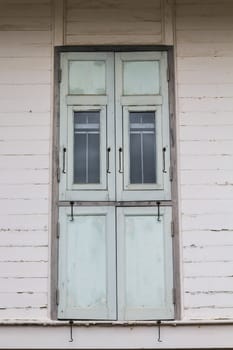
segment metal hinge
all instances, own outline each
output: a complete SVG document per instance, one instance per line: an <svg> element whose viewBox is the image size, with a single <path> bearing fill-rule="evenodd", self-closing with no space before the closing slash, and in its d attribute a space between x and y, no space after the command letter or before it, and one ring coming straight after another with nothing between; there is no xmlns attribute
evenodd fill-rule
<svg viewBox="0 0 233 350"><path fill-rule="evenodd" d="M60 169L58 166L57 171L57 181L59 184L60 180Z"/></svg>
<svg viewBox="0 0 233 350"><path fill-rule="evenodd" d="M169 171L169 175L170 181L173 181L173 166L170 166Z"/></svg>
<svg viewBox="0 0 233 350"><path fill-rule="evenodd" d="M173 304L176 304L176 289L174 288L173 287L172 292Z"/></svg>
<svg viewBox="0 0 233 350"><path fill-rule="evenodd" d="M170 71L168 67L167 70L167 81L170 81Z"/></svg>
<svg viewBox="0 0 233 350"><path fill-rule="evenodd" d="M59 305L59 300L60 302L59 298L60 300L60 295L58 287L56 290L56 305Z"/></svg>
<svg viewBox="0 0 233 350"><path fill-rule="evenodd" d="M58 74L58 82L61 83L62 79L62 69L59 69Z"/></svg>
<svg viewBox="0 0 233 350"><path fill-rule="evenodd" d="M171 221L171 236L174 237L175 235L175 228L174 221Z"/></svg>
<svg viewBox="0 0 233 350"><path fill-rule="evenodd" d="M60 237L60 224L58 221L57 226L57 239L61 238Z"/></svg>

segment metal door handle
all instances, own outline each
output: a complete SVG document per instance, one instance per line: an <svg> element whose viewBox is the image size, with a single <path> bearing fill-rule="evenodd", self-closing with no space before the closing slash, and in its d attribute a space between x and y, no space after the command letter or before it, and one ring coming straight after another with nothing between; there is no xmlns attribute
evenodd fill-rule
<svg viewBox="0 0 233 350"><path fill-rule="evenodd" d="M119 149L119 173L123 173L122 164L122 154L123 150L121 146Z"/></svg>
<svg viewBox="0 0 233 350"><path fill-rule="evenodd" d="M110 174L111 173L110 168L110 155L111 149L109 146L107 149L107 174Z"/></svg>
<svg viewBox="0 0 233 350"><path fill-rule="evenodd" d="M167 173L166 166L165 154L166 152L166 147L163 147L163 171L162 169L163 173Z"/></svg>
<svg viewBox="0 0 233 350"><path fill-rule="evenodd" d="M65 174L66 174L66 149L64 146L63 151L63 161L62 165L63 163L62 168L62 173Z"/></svg>

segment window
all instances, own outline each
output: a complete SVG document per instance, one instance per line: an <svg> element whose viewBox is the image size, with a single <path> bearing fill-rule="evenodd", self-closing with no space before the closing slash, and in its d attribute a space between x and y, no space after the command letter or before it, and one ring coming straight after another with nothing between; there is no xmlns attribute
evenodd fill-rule
<svg viewBox="0 0 233 350"><path fill-rule="evenodd" d="M58 307L58 319L127 320L152 320L173 318L174 308L173 302L172 249L171 224L172 218L171 197L169 124L167 66L167 52L79 52L61 53L62 80L60 86L60 149L59 218L60 230L59 253L59 286L60 301Z"/></svg>

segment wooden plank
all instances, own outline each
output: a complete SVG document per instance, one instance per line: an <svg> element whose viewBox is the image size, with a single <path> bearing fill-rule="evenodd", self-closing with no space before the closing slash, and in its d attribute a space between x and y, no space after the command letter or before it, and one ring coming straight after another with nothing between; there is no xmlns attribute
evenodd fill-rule
<svg viewBox="0 0 233 350"><path fill-rule="evenodd" d="M1 246L44 246L48 245L48 234L47 230L31 230L26 228L25 230L11 230L3 231L5 230L0 230L0 238Z"/></svg>
<svg viewBox="0 0 233 350"><path fill-rule="evenodd" d="M18 171L18 175L17 177L15 173L10 170L2 169L0 173L0 184L7 184L11 185L24 184L48 184L49 182L49 173L48 169L31 170L29 169L25 170L25 169Z"/></svg>
<svg viewBox="0 0 233 350"><path fill-rule="evenodd" d="M184 262L186 261L199 262L203 262L203 264L206 260L207 262L214 261L219 262L219 261L223 262L226 261L233 261L232 256L232 245L226 246L228 245L224 245L208 246L198 245L193 243L191 246L185 246L183 249L183 256ZM199 278L200 277L194 276L195 278Z"/></svg>
<svg viewBox="0 0 233 350"><path fill-rule="evenodd" d="M49 151L49 140L31 140L27 139L29 140L16 140L18 141L10 140L4 140L4 142L1 142L0 155L28 155L36 154L39 155L48 155ZM17 126L17 123L14 124ZM29 122L29 126L30 128L30 124Z"/></svg>
<svg viewBox="0 0 233 350"><path fill-rule="evenodd" d="M48 261L48 247L39 246L23 247L25 246L20 247L16 247L12 246L14 247L0 247L1 256L0 257L0 261L5 262L15 262L19 261L30 262L40 262L40 261L44 262Z"/></svg>
<svg viewBox="0 0 233 350"><path fill-rule="evenodd" d="M214 184L225 185L228 183L233 183L233 175L232 170L184 170L180 172L181 176L181 184L202 184L209 185Z"/></svg>
<svg viewBox="0 0 233 350"><path fill-rule="evenodd" d="M204 156L200 155L194 156L196 155L182 155L180 159L181 168L182 170L193 169L197 170L200 169L202 170L207 169L232 169L233 171L233 156L229 155L219 155L221 156L212 155Z"/></svg>
<svg viewBox="0 0 233 350"><path fill-rule="evenodd" d="M48 200L46 199L15 199L11 200L7 199L3 199L3 200L0 199L1 214L11 215L14 214L19 215L26 214L24 215L41 214L47 214L48 212Z"/></svg>
<svg viewBox="0 0 233 350"><path fill-rule="evenodd" d="M192 308L185 308L184 312L184 316L186 319L201 320L199 319L207 320L216 319L214 320L231 319L232 317L233 311L233 307L223 308L218 308L211 306L212 307Z"/></svg>
<svg viewBox="0 0 233 350"><path fill-rule="evenodd" d="M204 215L195 214L187 215L187 214L182 216L182 229L185 230L199 230L197 229L204 230L232 230L233 224L233 217L227 213L218 214L214 213L212 214L202 214ZM232 246L231 248L231 255L232 253Z"/></svg>
<svg viewBox="0 0 233 350"><path fill-rule="evenodd" d="M15 200L18 199L36 200L40 199L47 200L48 198L49 193L49 189L47 184L35 184L31 185L19 184L20 185L14 184L15 185L10 184L12 185L0 185L0 200L4 199L5 200L6 198Z"/></svg>
<svg viewBox="0 0 233 350"><path fill-rule="evenodd" d="M23 1L16 1L13 3L0 3L0 17L11 17L13 21L14 16L15 17L31 17L36 16L37 18L39 17L50 16L51 14L51 9L50 2L48 1L40 3L36 2L34 3L33 1L26 3Z"/></svg>
<svg viewBox="0 0 233 350"><path fill-rule="evenodd" d="M48 127L44 126L39 126L33 127L28 126L30 127L14 127L13 129L10 127L1 127L0 130L0 140L25 140L49 140L50 135L50 131Z"/></svg>
<svg viewBox="0 0 233 350"><path fill-rule="evenodd" d="M211 244L216 246L231 245L233 244L233 230L199 230L193 231L195 230L191 231L183 231L183 244L186 245L191 245L196 243L197 242L201 242L202 245L207 245ZM192 263L192 261L191 257L186 259L186 263ZM231 262L233 259L231 258L230 259Z"/></svg>
<svg viewBox="0 0 233 350"><path fill-rule="evenodd" d="M210 140L213 141L217 140L232 141L233 129L232 125L228 126L210 126L212 125L204 127L200 126L184 126L180 127L180 136L181 140L186 140L193 141L197 140L204 141ZM231 104L232 103L229 98L229 104Z"/></svg>
<svg viewBox="0 0 233 350"><path fill-rule="evenodd" d="M41 292L46 293L47 291L47 278L1 278L0 281L0 293L30 292Z"/></svg>
<svg viewBox="0 0 233 350"><path fill-rule="evenodd" d="M223 185L192 185L194 186L188 185L182 185L181 191L182 193L182 200L190 199L194 200L195 199L201 200L208 199L214 200L212 199L219 200L220 202L220 203L216 203L216 206L220 206L218 207L221 208L221 201L222 200L226 206L227 202L224 201L227 199L229 200L233 198L233 186L230 184L225 183L227 184ZM207 204L211 205L211 202ZM230 202L227 204L230 205Z"/></svg>
<svg viewBox="0 0 233 350"><path fill-rule="evenodd" d="M217 44L214 42L209 42L207 46L206 43L202 43L198 42L199 43L185 42L187 43L180 42L178 46L177 47L177 53L179 57L207 57L211 56L218 57L233 57L233 43L228 43L222 42Z"/></svg>
<svg viewBox="0 0 233 350"><path fill-rule="evenodd" d="M12 309L17 308L25 308L29 307L34 308L47 306L48 300L47 301L48 298L47 293L24 293L18 292L20 293L2 293L0 294L1 302L1 308L8 308ZM15 310L15 315L18 315L17 310Z"/></svg>
<svg viewBox="0 0 233 350"><path fill-rule="evenodd" d="M160 35L161 31L161 22L153 22L147 21L149 22L138 21L135 26L135 22L129 22L119 25L118 21L111 22L105 21L94 22L96 23L88 22L67 22L67 36L78 35L109 35L122 35L127 36L140 34L138 35L147 35L145 34L154 35Z"/></svg>
<svg viewBox="0 0 233 350"><path fill-rule="evenodd" d="M184 275L188 277L193 277L197 276L202 277L207 277L209 276L222 278L220 277L228 277L232 275L233 263L233 261L229 261L227 262L198 262L184 263ZM189 296L191 300L189 301L194 301L196 298ZM229 295L231 299L231 306L232 304L232 295ZM188 295L185 295L185 299L187 300ZM206 300L206 304L208 304L208 297ZM222 296L220 293L220 297L222 300ZM209 295L209 300L211 300L210 296ZM200 300L199 302L198 300L199 304L200 306Z"/></svg>
<svg viewBox="0 0 233 350"><path fill-rule="evenodd" d="M0 262L0 278L23 278L34 277L32 278L39 277L44 277L42 278L48 277L48 263L43 261L44 262L25 262L19 261L21 262Z"/></svg>
<svg viewBox="0 0 233 350"><path fill-rule="evenodd" d="M190 125L194 126L194 125L198 126L223 125L221 126L231 125L233 124L232 113L231 111L227 112L222 111L222 112L213 111L207 112L197 112L193 111L195 112L181 112L180 115L180 125L185 126ZM180 86L180 91L182 91L182 89Z"/></svg>
<svg viewBox="0 0 233 350"><path fill-rule="evenodd" d="M154 7L157 5L155 2L153 6L149 7L145 6L141 6L128 8L124 10L121 8L111 7L107 7L99 8L94 11L89 8L81 8L83 7L67 9L67 18L70 24L73 22L86 23L102 21L104 19L107 23L111 25L111 22L115 22L119 21L119 23L132 22L136 24L139 20L139 22L148 21L153 22L157 22L161 21L161 16L160 5L158 1L158 7ZM121 4L127 7L127 1Z"/></svg>
<svg viewBox="0 0 233 350"><path fill-rule="evenodd" d="M15 318L17 314L17 319L19 319L24 320L22 319L31 320L35 320L42 319L44 320L48 318L48 311L47 306L43 305L43 306L37 308L35 307L25 307L19 308L21 307L16 308L14 307L1 310L1 315L2 319L15 319ZM25 338L25 334L24 332L24 336Z"/></svg>
<svg viewBox="0 0 233 350"><path fill-rule="evenodd" d="M10 155L0 156L0 169L10 169L14 170L19 169L48 169L49 167L49 160L48 155L38 155L35 154L31 155Z"/></svg>
<svg viewBox="0 0 233 350"><path fill-rule="evenodd" d="M186 154L195 155L199 154L206 155L232 155L233 153L233 140L200 140L202 141L194 140L188 140L184 141L181 141L180 144L180 154L188 155Z"/></svg>
<svg viewBox="0 0 233 350"><path fill-rule="evenodd" d="M222 196L217 193L216 198L218 195L218 200L217 198L214 202L211 197L211 195L209 199L208 196L209 192L205 196L201 197L202 200L196 200L194 199L199 199L198 197L189 199L182 199L181 207L182 209L182 213L190 215L191 214L199 214L203 215L206 214L212 214L217 213L221 214L225 213L226 214L230 214L231 212L231 207L233 203L232 197L230 195L224 199L224 196ZM206 188L211 188L211 186L188 186L194 189L196 188L196 191L201 190ZM214 191L216 186L213 185L212 194L213 199L214 197L213 193ZM225 186L227 188L225 189L229 190L229 186ZM187 186L181 186L184 187L189 187ZM220 188L224 186L219 186Z"/></svg>
<svg viewBox="0 0 233 350"><path fill-rule="evenodd" d="M190 12L187 16L183 17L176 17L176 27L177 31L185 30L193 30L198 31L211 30L216 31L216 25L218 24L219 31L220 30L232 30L233 26L232 25L232 21L231 17L224 17L224 21L222 20L220 21L218 15L214 16L213 15L207 18L205 17L201 17L193 16Z"/></svg>
<svg viewBox="0 0 233 350"><path fill-rule="evenodd" d="M233 6L232 2L226 1L225 0L224 4L219 5L219 3L214 3L210 4L203 2L196 3L177 5L176 10L177 17L184 17L190 14L191 16L204 17L208 18L212 16L218 16L219 18L224 17L232 16Z"/></svg>
<svg viewBox="0 0 233 350"><path fill-rule="evenodd" d="M44 215L38 214L31 215L27 215L23 214L25 215L1 215L0 218L0 231L11 231L11 230L15 231L20 230L18 231L33 230L46 231L48 228L48 214Z"/></svg>
<svg viewBox="0 0 233 350"><path fill-rule="evenodd" d="M222 277L220 280L219 278L211 277L206 277L204 278L199 277L195 278L185 278L184 281L184 287L186 291L193 291L191 292L200 291L206 292L211 291L232 292L233 284L233 278L227 277Z"/></svg>
<svg viewBox="0 0 233 350"><path fill-rule="evenodd" d="M29 17L1 17L0 15L0 31L22 31L20 30L27 31L49 31L51 27L51 18L46 16L40 17L31 16Z"/></svg>
<svg viewBox="0 0 233 350"><path fill-rule="evenodd" d="M33 112L34 113L26 112L20 113L16 112L16 113L11 112L9 113L0 113L0 126L45 126L49 127L50 125L50 113L46 113L42 112L43 113L37 112L39 113ZM0 149L0 154L2 153ZM1 90L1 85L0 88Z"/></svg>
<svg viewBox="0 0 233 350"><path fill-rule="evenodd" d="M104 44L113 45L139 45L142 43L145 45L154 45L160 43L161 43L161 35L152 35L150 34L146 35L136 34L136 36L133 32L131 35L110 35L106 34L96 35L68 35L66 39L67 43L67 44L74 45L106 45Z"/></svg>

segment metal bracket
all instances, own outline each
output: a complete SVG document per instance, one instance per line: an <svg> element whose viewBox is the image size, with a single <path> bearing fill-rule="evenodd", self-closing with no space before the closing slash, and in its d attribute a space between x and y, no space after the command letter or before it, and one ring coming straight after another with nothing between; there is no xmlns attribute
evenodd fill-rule
<svg viewBox="0 0 233 350"><path fill-rule="evenodd" d="M69 321L70 331L70 338L69 342L73 342L74 341L73 336L73 321L71 320Z"/></svg>
<svg viewBox="0 0 233 350"><path fill-rule="evenodd" d="M70 221L74 221L74 215L73 211L74 203L73 201L70 202L71 214L70 213L71 218Z"/></svg>
<svg viewBox="0 0 233 350"><path fill-rule="evenodd" d="M157 202L157 221L160 222L161 220L161 219L160 216L161 218L160 211L160 202Z"/></svg>
<svg viewBox="0 0 233 350"><path fill-rule="evenodd" d="M161 321L159 321L161 320L157 321L158 329L158 336L157 340L158 342L162 342L161 337Z"/></svg>

